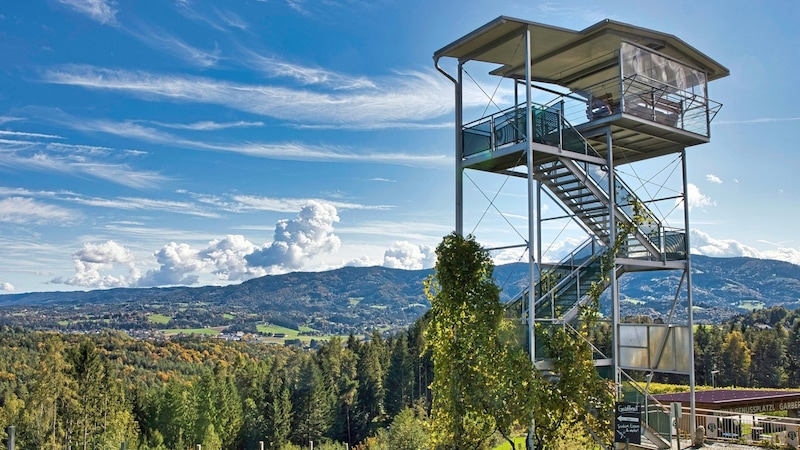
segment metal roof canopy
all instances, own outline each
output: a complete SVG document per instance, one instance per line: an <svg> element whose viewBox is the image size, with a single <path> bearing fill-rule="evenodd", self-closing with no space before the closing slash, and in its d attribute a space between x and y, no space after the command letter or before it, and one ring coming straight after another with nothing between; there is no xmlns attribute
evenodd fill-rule
<svg viewBox="0 0 800 450"><path fill-rule="evenodd" d="M672 35L606 19L581 31L575 31L505 16L501 16L435 52L434 59L437 63L441 57L457 58L462 64L468 61L478 61L501 65L491 74L509 78L524 79L526 70L524 36L524 31L529 29L531 37L531 80L569 87L574 90L589 86L599 79L618 76L618 57L617 52L623 41L636 43L706 72L708 82L731 74L728 69L678 38Z"/></svg>

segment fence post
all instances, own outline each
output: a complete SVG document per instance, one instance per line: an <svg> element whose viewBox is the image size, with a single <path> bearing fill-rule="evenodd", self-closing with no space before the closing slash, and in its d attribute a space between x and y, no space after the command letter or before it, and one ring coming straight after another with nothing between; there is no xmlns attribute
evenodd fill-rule
<svg viewBox="0 0 800 450"><path fill-rule="evenodd" d="M14 450L15 448L15 426L12 425L7 427L7 434L8 438L7 445L8 450Z"/></svg>
<svg viewBox="0 0 800 450"><path fill-rule="evenodd" d="M264 450L264 441L259 441L259 450Z"/></svg>

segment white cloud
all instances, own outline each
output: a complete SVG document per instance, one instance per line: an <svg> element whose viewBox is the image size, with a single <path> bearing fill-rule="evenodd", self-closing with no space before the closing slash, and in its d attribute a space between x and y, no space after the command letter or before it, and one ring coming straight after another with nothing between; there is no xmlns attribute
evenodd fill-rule
<svg viewBox="0 0 800 450"><path fill-rule="evenodd" d="M374 89L378 87L375 82L365 77L353 77L319 68L312 68L279 60L275 58L263 56L249 50L242 50L246 57L246 63L269 76L274 77L284 77L292 79L303 85L317 85L328 86L335 90Z"/></svg>
<svg viewBox="0 0 800 450"><path fill-rule="evenodd" d="M212 143L204 141L184 139L179 136L150 127L143 126L132 121L115 122L103 120L90 120L74 118L61 114L58 123L83 131L100 132L150 142L199 150L239 153L253 157L301 161L323 161L396 164L394 165L420 165L449 164L449 157L443 154L415 154L397 153L385 150L369 152L359 151L350 148L324 145L308 145L296 142L266 143L251 142L241 143Z"/></svg>
<svg viewBox="0 0 800 450"><path fill-rule="evenodd" d="M15 288L11 283L7 282L2 282L4 283L0 284L0 289L1 291L12 292L16 289Z"/></svg>
<svg viewBox="0 0 800 450"><path fill-rule="evenodd" d="M0 167L6 167L15 171L26 170L60 173L79 176L88 176L125 186L137 188L152 188L158 186L168 178L152 171L138 171L133 169L125 163L106 161L102 161L100 157L108 157L115 158L138 154L129 152L114 152L112 148L45 142L36 142L0 139Z"/></svg>
<svg viewBox="0 0 800 450"><path fill-rule="evenodd" d="M252 85L220 81L207 78L108 69L82 65L68 65L44 73L43 80L50 83L79 86L91 89L115 90L154 100L212 104L283 120L291 123L332 124L347 128L376 128L384 124L408 123L417 124L442 115L452 110L452 84L432 71L399 73L370 83L360 81L354 89L352 78L340 76L343 81L329 93L271 85ZM485 100L469 97L467 103L485 104Z"/></svg>
<svg viewBox="0 0 800 450"><path fill-rule="evenodd" d="M196 284L200 278L196 273L204 270L205 266L205 262L199 257L199 252L191 248L188 244L171 242L155 253L156 260L160 265L160 269L148 271L141 280L137 280L137 284L141 286L186 285Z"/></svg>
<svg viewBox="0 0 800 450"><path fill-rule="evenodd" d="M273 242L258 249L246 257L248 264L269 269L272 273L301 268L304 262L317 255L336 251L340 245L340 239L333 232L333 224L339 221L336 209L333 205L316 202L312 202L299 212L297 218L290 220L281 220L276 224Z"/></svg>
<svg viewBox="0 0 800 450"><path fill-rule="evenodd" d="M800 249L790 248L778 248L775 250L770 250L761 252L761 257L766 259L770 259L789 262L800 266Z"/></svg>
<svg viewBox="0 0 800 450"><path fill-rule="evenodd" d="M197 131L215 131L225 129L236 128L259 127L263 127L264 123L259 121L255 122L240 121L234 122L223 122L201 121L187 124L155 122L150 122L156 125L166 128L190 130Z"/></svg>
<svg viewBox="0 0 800 450"><path fill-rule="evenodd" d="M708 181L715 184L722 184L723 182L720 178L713 174L706 174L706 177L707 181Z"/></svg>
<svg viewBox="0 0 800 450"><path fill-rule="evenodd" d="M692 253L715 257L749 257L763 259L769 259L787 262L800 265L800 249L792 248L780 247L773 243L763 240L759 241L777 246L776 250L770 250L760 251L755 248L731 239L715 239L706 233L696 229L691 232Z"/></svg>
<svg viewBox="0 0 800 450"><path fill-rule="evenodd" d="M247 240L241 235L228 235L224 239L211 241L208 247L199 253L201 256L208 260L213 268L212 272L221 279L226 280L242 280L265 275L266 271L260 267L250 267L247 263L246 257L256 251L258 247Z"/></svg>
<svg viewBox="0 0 800 450"><path fill-rule="evenodd" d="M97 244L86 242L83 247L73 255L75 274L72 278L59 277L51 281L53 283L64 284L95 289L101 288L128 287L137 281L140 276L135 264L134 254L128 249L112 240ZM113 271L118 265L122 265L127 268L127 274L101 274L101 271Z"/></svg>
<svg viewBox="0 0 800 450"><path fill-rule="evenodd" d="M691 247L692 252L702 255L714 257L747 257L760 258L761 256L758 250L732 239L716 239L701 230L693 229L691 232Z"/></svg>
<svg viewBox="0 0 800 450"><path fill-rule="evenodd" d="M158 50L167 52L192 64L204 68L214 67L221 60L219 47L210 51L197 48L162 30L149 26L141 26L141 30L128 30L130 34L146 44Z"/></svg>
<svg viewBox="0 0 800 450"><path fill-rule="evenodd" d="M78 196L64 197L64 200L84 205L125 210L155 211L209 218L217 218L221 216L216 213L210 212L193 203L137 197L124 197L116 199L90 198Z"/></svg>
<svg viewBox="0 0 800 450"><path fill-rule="evenodd" d="M64 139L63 137L55 135L25 132L21 132L4 130L0 130L0 136L11 136L25 138L32 138L55 139Z"/></svg>
<svg viewBox="0 0 800 450"><path fill-rule="evenodd" d="M696 185L689 183L687 187L688 204L690 209L695 208L703 208L707 207L716 206L716 203L709 197L701 193L700 189Z"/></svg>
<svg viewBox="0 0 800 450"><path fill-rule="evenodd" d="M0 199L0 222L20 224L68 223L72 222L80 216L79 212L55 206L42 203L30 198L20 197L10 197L8 198Z"/></svg>
<svg viewBox="0 0 800 450"><path fill-rule="evenodd" d="M362 257L354 258L346 262L345 262L344 266L353 267L370 267L377 266L381 265L382 261L374 260L368 256L360 256Z"/></svg>
<svg viewBox="0 0 800 450"><path fill-rule="evenodd" d="M433 267L436 262L435 248L427 245L416 245L406 241L396 241L390 248L385 251L383 266L390 268L413 270L425 269Z"/></svg>
<svg viewBox="0 0 800 450"><path fill-rule="evenodd" d="M69 6L80 13L88 16L94 20L102 24L115 24L117 11L114 7L114 2L109 0L57 0L61 3Z"/></svg>

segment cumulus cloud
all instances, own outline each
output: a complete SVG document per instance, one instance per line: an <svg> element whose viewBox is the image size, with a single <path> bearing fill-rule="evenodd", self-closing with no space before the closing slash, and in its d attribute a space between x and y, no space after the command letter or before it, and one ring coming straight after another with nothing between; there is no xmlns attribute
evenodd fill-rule
<svg viewBox="0 0 800 450"><path fill-rule="evenodd" d="M265 275L266 271L259 267L249 267L246 260L246 256L254 252L258 247L240 235L229 235L222 239L216 239L209 242L208 246L202 249L194 249L188 244L171 242L154 254L160 266L158 269L148 271L142 279L136 283L140 286L187 285L198 284L200 273L210 273L216 275L218 279L231 281L242 280Z"/></svg>
<svg viewBox="0 0 800 450"><path fill-rule="evenodd" d="M687 187L688 204L690 209L697 208L703 208L707 207L716 206L716 203L709 197L703 194L700 190L696 185L690 183Z"/></svg>
<svg viewBox="0 0 800 450"><path fill-rule="evenodd" d="M247 240L241 235L228 235L224 239L211 241L208 247L199 253L204 259L208 260L213 268L212 271L219 278L225 280L242 280L265 275L266 271L260 267L250 267L247 263L246 257L254 252L259 247Z"/></svg>
<svg viewBox="0 0 800 450"><path fill-rule="evenodd" d="M195 272L203 271L205 263L199 256L199 251L192 249L188 244L171 242L155 253L156 259L160 266L158 270L150 270L146 274L137 284L141 286L184 285L189 285L196 284L199 280L199 276Z"/></svg>
<svg viewBox="0 0 800 450"><path fill-rule="evenodd" d="M313 201L300 211L295 219L289 220L285 219L280 221L276 224L273 242L257 249L245 258L248 264L267 269L274 273L286 270L301 268L304 262L317 255L336 251L340 245L340 239L333 232L333 224L339 221L335 206Z"/></svg>
<svg viewBox="0 0 800 450"><path fill-rule="evenodd" d="M7 282L2 282L4 283L0 284L0 291L11 292L12 292L16 289L15 288L11 283Z"/></svg>
<svg viewBox="0 0 800 450"><path fill-rule="evenodd" d="M714 257L747 257L760 258L761 256L758 250L732 239L715 239L708 234L700 230L695 229L691 231L692 253Z"/></svg>
<svg viewBox="0 0 800 450"><path fill-rule="evenodd" d="M90 288L139 287L198 284L202 274L213 274L220 280L237 281L298 268L314 257L337 250L341 242L333 232L333 224L339 221L335 205L312 201L300 210L295 219L278 221L275 227L274 242L260 246L254 244L241 235L229 235L222 239L211 240L204 248L193 248L190 244L171 242L152 254L160 267L147 271L143 276L137 268L137 262L132 252L123 246L113 241L97 244L87 243L73 255L75 270L75 276L55 278L50 282ZM127 267L127 274L119 273Z"/></svg>
<svg viewBox="0 0 800 450"><path fill-rule="evenodd" d="M390 248L385 251L383 267L412 270L416 270L430 268L435 265L436 259L435 248L427 245L416 245L406 241L396 241Z"/></svg>
<svg viewBox="0 0 800 450"><path fill-rule="evenodd" d="M708 181L715 184L722 184L723 182L720 178L713 174L706 174L706 177L707 181Z"/></svg>
<svg viewBox="0 0 800 450"><path fill-rule="evenodd" d="M100 288L127 287L136 281L140 276L139 272L135 265L135 259L133 253L128 249L112 240L97 244L88 242L83 244L83 248L72 255L76 274L70 278L56 278L51 282L89 288ZM101 274L101 271L107 271L115 269L119 264L127 268L127 275L123 274Z"/></svg>

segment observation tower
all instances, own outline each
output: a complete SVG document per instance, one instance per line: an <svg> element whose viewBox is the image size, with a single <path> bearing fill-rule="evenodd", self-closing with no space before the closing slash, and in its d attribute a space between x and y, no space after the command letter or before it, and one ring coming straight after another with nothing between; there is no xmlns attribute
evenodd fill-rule
<svg viewBox="0 0 800 450"><path fill-rule="evenodd" d="M490 233L475 235L489 251L519 248L528 264L529 285L508 304L526 326L528 350L537 368L547 371L549 355L536 343L534 325L573 327L592 283L600 280L600 263L615 245L619 249L611 258L613 269L604 286L601 307L611 331L611 348L594 347L595 365L617 384L619 398L624 396L630 372L645 373L648 381L656 372L686 376L692 391L691 412L694 423L693 312L686 149L710 142L710 124L722 105L708 97L708 82L730 75L728 69L674 35L608 20L578 31L502 16L434 52L435 67L455 84L455 204L456 232L462 235L474 200L493 202L498 195L468 196L467 180L501 177L525 192L526 231L518 232L519 242L491 246L499 241ZM643 271L673 281L674 300L654 304L660 319L648 324L621 317L621 302L643 302L641 292L626 294L621 277ZM559 260L548 258L543 248L556 223L585 239ZM485 94L487 108L472 116L476 94ZM614 245L622 229L623 242Z"/></svg>

